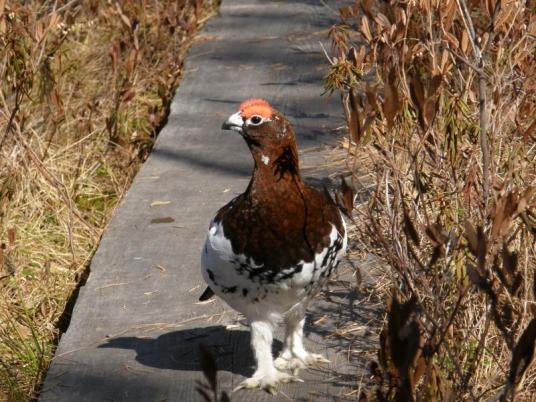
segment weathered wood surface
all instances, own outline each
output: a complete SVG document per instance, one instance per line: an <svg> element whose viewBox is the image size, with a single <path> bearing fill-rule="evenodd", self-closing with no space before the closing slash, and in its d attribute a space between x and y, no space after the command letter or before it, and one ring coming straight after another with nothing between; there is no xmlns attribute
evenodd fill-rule
<svg viewBox="0 0 536 402"><path fill-rule="evenodd" d="M217 358L220 389L229 391L253 371L253 360L249 345L249 331L238 315L218 301L208 304L198 304L197 300L204 287L200 273L200 252L210 219L220 206L245 189L253 165L247 147L238 135L220 130L223 120L236 110L241 101L250 97L266 98L289 117L298 133L303 165L316 165L326 157L326 151L339 135L343 120L337 97L322 97L322 80L326 67L319 40L325 41L328 28L337 20L336 3L309 1L224 0L219 14L206 25L187 57L185 74L173 103L168 123L161 133L155 147L114 216L91 263L91 273L77 300L69 328L62 338L42 391L40 401L201 401L195 389L197 380L202 380L198 352L199 343L207 344ZM359 338L352 344L340 337L332 336L333 330L351 320L364 325L376 312L360 301L351 284L343 281L333 285L329 293L332 301L316 301L308 320L306 345L326 355L333 363L326 369L300 373L305 383L284 385L275 397L260 391L240 391L232 395L232 401L326 401L357 398L348 394L357 387L366 360L349 351L370 349L376 338ZM313 176L313 169L305 169L304 176ZM276 341L275 350L282 346Z"/></svg>

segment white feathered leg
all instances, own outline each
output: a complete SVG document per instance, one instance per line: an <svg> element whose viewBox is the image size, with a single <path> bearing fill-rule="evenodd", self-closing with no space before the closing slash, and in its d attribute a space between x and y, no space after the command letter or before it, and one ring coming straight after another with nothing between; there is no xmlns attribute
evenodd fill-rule
<svg viewBox="0 0 536 402"><path fill-rule="evenodd" d="M243 381L234 391L245 388L261 388L273 394L278 383L286 383L294 381L301 381L300 379L276 369L274 365L272 353L273 327L269 322L263 321L253 321L251 324L251 343L257 365L256 370L252 377Z"/></svg>
<svg viewBox="0 0 536 402"><path fill-rule="evenodd" d="M329 361L320 354L311 353L306 351L303 344L303 330L305 319L302 314L291 314L285 320L286 326L286 330L284 346L283 350L280 355L275 361L275 366L279 369L284 370L288 369L294 371L295 375L299 369L329 363Z"/></svg>

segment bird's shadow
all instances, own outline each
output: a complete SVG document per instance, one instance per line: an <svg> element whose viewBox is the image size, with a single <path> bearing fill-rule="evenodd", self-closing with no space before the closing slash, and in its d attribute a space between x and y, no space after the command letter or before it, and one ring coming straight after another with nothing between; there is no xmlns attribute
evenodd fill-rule
<svg viewBox="0 0 536 402"><path fill-rule="evenodd" d="M145 366L162 369L193 371L201 371L199 348L201 344L206 345L215 357L218 369L247 377L252 375L254 368L254 361L250 345L250 334L248 330L230 330L222 326L210 326L208 327L194 328L175 331L165 333L155 338L149 337L120 337L109 339L106 343L99 345L99 348L113 348L134 350L136 354L136 361ZM282 349L282 343L274 338L273 347L274 355Z"/></svg>

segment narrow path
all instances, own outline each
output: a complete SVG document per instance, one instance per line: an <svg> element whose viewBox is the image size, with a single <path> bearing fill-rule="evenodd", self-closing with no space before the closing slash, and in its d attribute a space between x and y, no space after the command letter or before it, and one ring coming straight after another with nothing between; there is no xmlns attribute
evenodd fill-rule
<svg viewBox="0 0 536 402"><path fill-rule="evenodd" d="M195 381L203 379L198 358L198 344L205 343L217 357L221 389L231 390L246 376L251 375L253 361L249 346L249 332L238 316L220 303L200 304L196 301L203 289L199 265L200 253L210 218L220 206L245 189L252 166L249 151L240 136L219 130L223 120L237 109L240 102L249 97L264 97L289 117L299 136L302 164L311 166L323 162L343 123L338 98L321 97L325 64L319 42L325 40L328 28L336 21L336 3L331 10L325 1L306 1L223 0L220 13L207 24L187 57L185 75L173 102L168 124L161 132L155 147L114 216L91 263L91 273L77 300L69 328L62 338L42 391L40 401L199 401ZM317 301L307 329L307 345L327 355L333 363L329 369L302 374L306 383L285 385L276 397L257 391L242 391L231 396L233 401L281 401L296 400L329 401L341 399L357 386L358 372L366 362L350 353L350 346L343 338L332 336L334 327L350 320L365 324L373 312L356 305L356 294L347 282L337 282L329 293L331 301ZM365 338L353 348L365 348L372 343ZM315 176L313 169L305 169L304 176Z"/></svg>

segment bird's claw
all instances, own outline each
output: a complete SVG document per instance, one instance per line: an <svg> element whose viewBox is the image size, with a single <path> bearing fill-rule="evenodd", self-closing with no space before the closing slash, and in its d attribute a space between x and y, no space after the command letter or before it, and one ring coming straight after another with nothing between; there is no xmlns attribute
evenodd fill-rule
<svg viewBox="0 0 536 402"><path fill-rule="evenodd" d="M328 364L331 362L321 355L313 353L309 353L302 357L294 356L290 358L283 356L278 357L274 362L275 367L281 370L290 370L296 375L300 369L310 368Z"/></svg>
<svg viewBox="0 0 536 402"><path fill-rule="evenodd" d="M330 360L319 354L311 353L307 356L305 364L309 367L314 366L316 366L330 364Z"/></svg>
<svg viewBox="0 0 536 402"><path fill-rule="evenodd" d="M276 386L280 383L303 382L300 378L280 371L276 371L273 373L267 374L255 373L252 377L245 380L240 383L232 392L235 392L242 389L252 389L259 388L273 395L277 394L276 393Z"/></svg>

